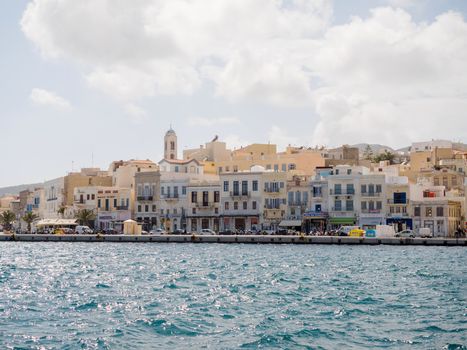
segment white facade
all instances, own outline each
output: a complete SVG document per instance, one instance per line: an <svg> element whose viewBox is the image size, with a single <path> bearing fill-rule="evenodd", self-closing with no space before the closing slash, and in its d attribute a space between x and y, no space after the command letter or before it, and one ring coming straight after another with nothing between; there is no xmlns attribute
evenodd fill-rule
<svg viewBox="0 0 467 350"><path fill-rule="evenodd" d="M55 179L44 182L43 189L44 187L44 200L40 204L40 208L41 218L46 219L54 219L64 217L69 217L73 213L64 212L63 215L59 213L60 208L65 207L65 186L64 177L60 177Z"/></svg>
<svg viewBox="0 0 467 350"><path fill-rule="evenodd" d="M412 143L411 148L411 152L430 151L434 150L436 148L452 148L454 144L450 141L444 140L430 140L432 141L420 142L416 142Z"/></svg>
<svg viewBox="0 0 467 350"><path fill-rule="evenodd" d="M186 211L187 225L187 231L192 232L199 232L203 229L210 229L218 233L220 229L220 188L219 181L211 182L204 181L200 182L196 181L197 182L191 182L187 188L188 200L188 206Z"/></svg>

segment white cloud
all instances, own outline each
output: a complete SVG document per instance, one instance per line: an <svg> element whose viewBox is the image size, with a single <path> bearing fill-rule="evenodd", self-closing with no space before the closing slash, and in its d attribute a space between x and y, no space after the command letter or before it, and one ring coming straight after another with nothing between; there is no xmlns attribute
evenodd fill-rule
<svg viewBox="0 0 467 350"><path fill-rule="evenodd" d="M247 140L236 134L230 134L223 138L219 140L222 141L226 143L228 148L233 149L238 149L242 147L244 147L253 143L249 140Z"/></svg>
<svg viewBox="0 0 467 350"><path fill-rule="evenodd" d="M372 9L368 18L353 17L347 24L332 25L332 0L234 0L212 1L178 0L139 0L131 1L89 0L75 1L53 0L35 0L29 3L21 22L23 32L37 46L44 57L77 62L90 87L106 93L125 105L138 103L142 98L158 95L192 94L205 86L213 86L215 95L232 102L251 101L287 107L310 106L310 116L314 108L319 120L316 127L310 126L310 138L313 143L339 144L353 140L386 142L395 146L404 145L411 138L433 138L438 130L454 137L467 137L464 112L467 87L467 23L458 12L446 12L431 22L416 22L404 8L413 9L414 0L388 0L393 7ZM452 123L435 130L428 125L420 126L424 119L431 122L447 117ZM269 133L283 145L295 140L274 130ZM203 119L200 124L217 125Z"/></svg>
<svg viewBox="0 0 467 350"><path fill-rule="evenodd" d="M34 88L30 94L30 99L36 104L51 107L56 109L65 110L71 109L71 104L67 100L53 92L44 89Z"/></svg>
<svg viewBox="0 0 467 350"><path fill-rule="evenodd" d="M230 117L207 118L205 118L207 117L191 117L193 118L188 118L187 123L190 126L195 126L210 127L222 125L228 125L239 124L240 120L238 118Z"/></svg>

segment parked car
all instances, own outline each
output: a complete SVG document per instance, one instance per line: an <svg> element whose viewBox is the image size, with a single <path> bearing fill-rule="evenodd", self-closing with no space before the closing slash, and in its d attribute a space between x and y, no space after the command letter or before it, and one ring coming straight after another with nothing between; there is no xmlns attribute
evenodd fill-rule
<svg viewBox="0 0 467 350"><path fill-rule="evenodd" d="M358 226L343 226L339 228L337 236L348 236L351 230L352 231L354 229L360 229L360 227Z"/></svg>
<svg viewBox="0 0 467 350"><path fill-rule="evenodd" d="M364 237L365 235L365 230L359 229L352 229L348 234L349 237Z"/></svg>
<svg viewBox="0 0 467 350"><path fill-rule="evenodd" d="M161 228L156 228L158 229L154 229L149 232L150 235L162 235L167 234L167 230L166 232L165 230Z"/></svg>
<svg viewBox="0 0 467 350"><path fill-rule="evenodd" d="M175 230L174 230L172 234L179 235L185 234L185 230L181 229L177 229Z"/></svg>
<svg viewBox="0 0 467 350"><path fill-rule="evenodd" d="M218 234L214 231L210 229L202 229L200 233L198 234L201 235L215 235Z"/></svg>
<svg viewBox="0 0 467 350"><path fill-rule="evenodd" d="M430 228L419 228L417 235L417 237L426 238L432 238L433 236L433 234Z"/></svg>
<svg viewBox="0 0 467 350"><path fill-rule="evenodd" d="M402 230L404 231L397 232L395 235L395 237L408 238L414 238L415 236L415 235L414 231L410 230Z"/></svg>
<svg viewBox="0 0 467 350"><path fill-rule="evenodd" d="M374 229L368 229L370 230L366 230L365 235L365 237L369 237L372 238L376 237L376 230Z"/></svg>
<svg viewBox="0 0 467 350"><path fill-rule="evenodd" d="M79 225L81 226L76 226L75 231L75 233L80 234L93 234L93 230L88 226Z"/></svg>

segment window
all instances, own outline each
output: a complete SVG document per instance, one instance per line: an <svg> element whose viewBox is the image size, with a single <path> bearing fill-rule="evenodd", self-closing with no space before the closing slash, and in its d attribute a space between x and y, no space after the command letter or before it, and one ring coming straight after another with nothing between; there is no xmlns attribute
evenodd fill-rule
<svg viewBox="0 0 467 350"><path fill-rule="evenodd" d="M353 200L347 200L346 203L346 211L353 211L354 209Z"/></svg>
<svg viewBox="0 0 467 350"><path fill-rule="evenodd" d="M335 211L341 211L342 209L342 204L341 200L336 200L335 203Z"/></svg>
<svg viewBox="0 0 467 350"><path fill-rule="evenodd" d="M258 181L256 180L255 179L252 183L252 187L253 191L258 191Z"/></svg>
<svg viewBox="0 0 467 350"><path fill-rule="evenodd" d="M193 231L197 231L197 219L193 219L195 218L191 219L191 230Z"/></svg>
<svg viewBox="0 0 467 350"><path fill-rule="evenodd" d="M266 166L266 170L270 170L271 168L271 164L267 164Z"/></svg>
<svg viewBox="0 0 467 350"><path fill-rule="evenodd" d="M258 202L254 201L252 203L252 209L255 210L257 209L257 203Z"/></svg>
<svg viewBox="0 0 467 350"><path fill-rule="evenodd" d="M381 193L382 191L382 185L378 184L377 186L376 184L376 193Z"/></svg>
<svg viewBox="0 0 467 350"><path fill-rule="evenodd" d="M287 165L286 164L282 164L281 167L282 172L286 172L287 170Z"/></svg>
<svg viewBox="0 0 467 350"><path fill-rule="evenodd" d="M320 187L315 187L314 185L313 190L313 197L321 197L322 195L322 188Z"/></svg>
<svg viewBox="0 0 467 350"><path fill-rule="evenodd" d="M432 207L426 207L425 214L425 216L430 217L432 217Z"/></svg>
<svg viewBox="0 0 467 350"><path fill-rule="evenodd" d="M229 183L228 181L224 181L224 186L223 184L224 192L228 192L229 190Z"/></svg>
<svg viewBox="0 0 467 350"><path fill-rule="evenodd" d="M174 186L174 197L176 198L180 197L179 196L178 190L179 188L178 186Z"/></svg>
<svg viewBox="0 0 467 350"><path fill-rule="evenodd" d="M347 184L346 188L347 192L347 194L353 194L355 193L354 186L353 184Z"/></svg>
<svg viewBox="0 0 467 350"><path fill-rule="evenodd" d="M377 210L381 210L382 208L382 202L381 201L377 201L376 204L376 208Z"/></svg>
<svg viewBox="0 0 467 350"><path fill-rule="evenodd" d="M208 206L209 202L209 192L207 191L203 191L203 199L202 197L203 202L203 206Z"/></svg>
<svg viewBox="0 0 467 350"><path fill-rule="evenodd" d="M165 195L165 188L163 185L161 188L161 194L164 195Z"/></svg>
<svg viewBox="0 0 467 350"><path fill-rule="evenodd" d="M220 192L218 191L214 191L214 202L217 203L220 201Z"/></svg>
<svg viewBox="0 0 467 350"><path fill-rule="evenodd" d="M421 208L419 207L415 207L414 210L414 216L416 217L420 217L421 215Z"/></svg>
<svg viewBox="0 0 467 350"><path fill-rule="evenodd" d="M288 165L288 169L291 170L296 170L296 164L292 163Z"/></svg>
<svg viewBox="0 0 467 350"><path fill-rule="evenodd" d="M457 186L457 178L458 177L454 176L452 178L452 186Z"/></svg>
<svg viewBox="0 0 467 350"><path fill-rule="evenodd" d="M248 181L242 181L242 195L248 195Z"/></svg>
<svg viewBox="0 0 467 350"><path fill-rule="evenodd" d="M288 201L289 205L293 205L294 197L294 192L290 191L289 193L288 191Z"/></svg>
<svg viewBox="0 0 467 350"><path fill-rule="evenodd" d="M113 203L114 208L118 207L117 206L117 200L115 197Z"/></svg>
<svg viewBox="0 0 467 350"><path fill-rule="evenodd" d="M179 166L175 166L175 172L178 173L179 171Z"/></svg>
<svg viewBox="0 0 467 350"><path fill-rule="evenodd" d="M365 185L361 185L361 192L362 194L367 192L367 186Z"/></svg>
<svg viewBox="0 0 467 350"><path fill-rule="evenodd" d="M435 177L434 180L434 186L439 186L440 184L439 178L437 177Z"/></svg>
<svg viewBox="0 0 467 350"><path fill-rule="evenodd" d="M215 214L218 214L219 212L219 208L215 208Z"/></svg>
<svg viewBox="0 0 467 350"><path fill-rule="evenodd" d="M228 166L225 167L226 172L229 172L230 171L230 167Z"/></svg>
<svg viewBox="0 0 467 350"><path fill-rule="evenodd" d="M238 202L234 202L234 210L238 210Z"/></svg>
<svg viewBox="0 0 467 350"><path fill-rule="evenodd" d="M233 167L233 172L238 172L238 167L239 166L235 165Z"/></svg>
<svg viewBox="0 0 467 350"><path fill-rule="evenodd" d="M280 188L284 188L284 182L280 182Z"/></svg>
<svg viewBox="0 0 467 350"><path fill-rule="evenodd" d="M149 212L149 205L145 205L145 212Z"/></svg>
<svg viewBox="0 0 467 350"><path fill-rule="evenodd" d="M443 186L449 187L448 186L448 180L447 176L444 176L443 179Z"/></svg>
<svg viewBox="0 0 467 350"><path fill-rule="evenodd" d="M363 210L367 210L367 202L363 201L361 203L361 209Z"/></svg>
<svg viewBox="0 0 467 350"><path fill-rule="evenodd" d="M436 216L441 217L445 216L444 215L444 208L442 207L437 207L436 210Z"/></svg>
<svg viewBox="0 0 467 350"><path fill-rule="evenodd" d="M95 194L92 194L91 197L92 200L95 200Z"/></svg>
<svg viewBox="0 0 467 350"><path fill-rule="evenodd" d="M369 185L368 186L368 191L371 195L372 194L375 192L374 187L374 186L375 185L371 184Z"/></svg>
<svg viewBox="0 0 467 350"><path fill-rule="evenodd" d="M334 186L334 190L335 194L342 194L342 188L341 184L335 184Z"/></svg>
<svg viewBox="0 0 467 350"><path fill-rule="evenodd" d="M192 208L192 214L196 214L196 208Z"/></svg>
<svg viewBox="0 0 467 350"><path fill-rule="evenodd" d="M174 141L170 141L170 148L172 151L175 150L175 142Z"/></svg>
<svg viewBox="0 0 467 350"><path fill-rule="evenodd" d="M243 210L247 210L247 204L248 204L245 200L243 203Z"/></svg>
<svg viewBox="0 0 467 350"><path fill-rule="evenodd" d="M197 193L198 192L194 191L192 192L191 193L191 202L193 203L197 203Z"/></svg>
<svg viewBox="0 0 467 350"><path fill-rule="evenodd" d="M225 202L224 204L224 208L225 210L229 210L229 202Z"/></svg>
<svg viewBox="0 0 467 350"><path fill-rule="evenodd" d="M142 206L140 205L138 205L138 212L142 212Z"/></svg>
<svg viewBox="0 0 467 350"><path fill-rule="evenodd" d="M375 209L375 206L373 201L370 201L369 204L369 210L372 211Z"/></svg>
<svg viewBox="0 0 467 350"><path fill-rule="evenodd" d="M152 212L156 212L156 205L152 205Z"/></svg>
<svg viewBox="0 0 467 350"><path fill-rule="evenodd" d="M238 196L239 194L239 181L234 181L233 184L233 195Z"/></svg>
<svg viewBox="0 0 467 350"><path fill-rule="evenodd" d="M347 175L349 175L353 172L352 171L351 169L347 169Z"/></svg>
<svg viewBox="0 0 467 350"><path fill-rule="evenodd" d="M274 171L277 172L279 171L279 165L278 164L274 164Z"/></svg>
<svg viewBox="0 0 467 350"><path fill-rule="evenodd" d="M187 186L186 188L186 186L182 186L182 195L186 195Z"/></svg>
<svg viewBox="0 0 467 350"><path fill-rule="evenodd" d="M394 193L393 196L393 200L394 204L406 204L407 200L407 198L406 200L407 194L405 192L401 192L399 193Z"/></svg>

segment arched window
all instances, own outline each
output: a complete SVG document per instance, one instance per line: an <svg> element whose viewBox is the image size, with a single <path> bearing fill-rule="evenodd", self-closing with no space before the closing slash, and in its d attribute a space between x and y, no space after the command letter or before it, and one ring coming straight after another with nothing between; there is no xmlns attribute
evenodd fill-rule
<svg viewBox="0 0 467 350"><path fill-rule="evenodd" d="M175 159L175 157L173 153L170 154L170 159L173 159L171 160Z"/></svg>
<svg viewBox="0 0 467 350"><path fill-rule="evenodd" d="M172 152L174 149L175 151L175 142L173 141L170 142Z"/></svg>

